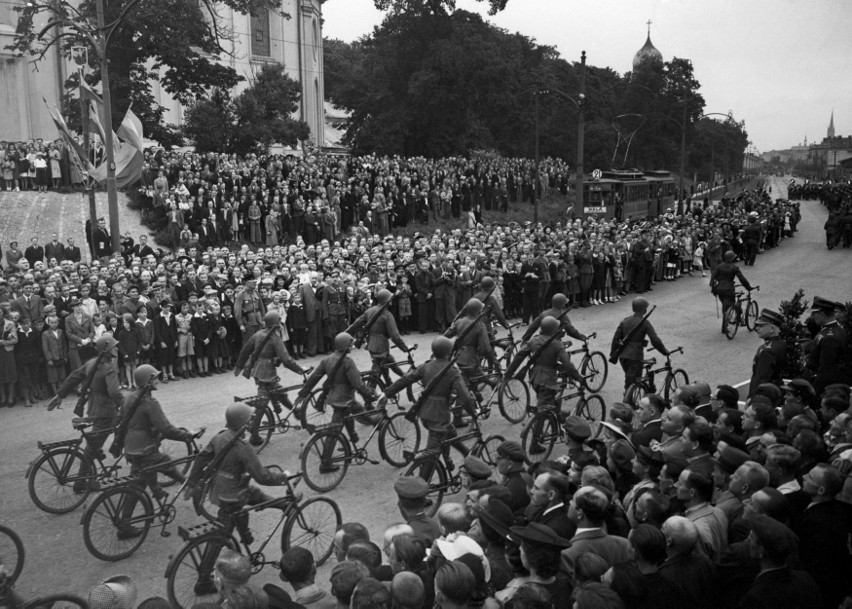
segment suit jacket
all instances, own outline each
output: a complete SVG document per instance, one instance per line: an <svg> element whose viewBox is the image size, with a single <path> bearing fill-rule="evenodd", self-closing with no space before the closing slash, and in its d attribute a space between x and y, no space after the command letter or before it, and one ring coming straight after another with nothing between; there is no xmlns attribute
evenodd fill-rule
<svg viewBox="0 0 852 609"><path fill-rule="evenodd" d="M37 261L44 261L45 252L43 246L33 246L31 245L26 248L24 253L24 257L28 260L31 266Z"/></svg>
<svg viewBox="0 0 852 609"><path fill-rule="evenodd" d="M52 258L56 258L56 260L60 262L65 259L65 246L60 242L49 242L44 248L44 255L47 261Z"/></svg>
<svg viewBox="0 0 852 609"><path fill-rule="evenodd" d="M313 287L309 283L305 283L299 288L302 294L302 300L304 305L305 317L308 323L312 323L316 321L320 318L320 304L316 296L316 293Z"/></svg>
<svg viewBox="0 0 852 609"><path fill-rule="evenodd" d="M58 336L54 336L53 330L47 330L41 334L41 345L44 356L48 362L63 359L67 357L67 350L62 330L57 331Z"/></svg>
<svg viewBox="0 0 852 609"><path fill-rule="evenodd" d="M631 560L633 555L629 541L625 538L609 535L601 528L600 528L575 534L571 541L572 545L561 552L561 562L560 571L567 576L572 585L574 585L573 575L575 559L584 552L590 552L598 555L605 559L610 566Z"/></svg>
<svg viewBox="0 0 852 609"><path fill-rule="evenodd" d="M65 259L69 260L73 262L81 262L81 249L77 246L69 246L71 245L65 247Z"/></svg>
<svg viewBox="0 0 852 609"><path fill-rule="evenodd" d="M65 318L65 328L69 349L78 349L82 340L88 338L94 338L94 329L91 318L84 314L82 317L82 322L78 322L76 317L73 313Z"/></svg>
<svg viewBox="0 0 852 609"><path fill-rule="evenodd" d="M648 423L641 429L640 429L632 433L632 442L636 447L640 446L649 446L651 441L655 440L659 442L662 438L661 420L656 420Z"/></svg>
<svg viewBox="0 0 852 609"><path fill-rule="evenodd" d="M758 574L748 591L742 599L738 607L745 609L806 609L820 606L822 602L822 597L819 586L812 576L806 572L785 568L768 571Z"/></svg>
<svg viewBox="0 0 852 609"><path fill-rule="evenodd" d="M794 531L799 537L799 556L802 566L813 576L823 593L826 606L836 607L844 596L852 591L852 555L849 550L852 539L852 506L836 499L827 502L811 505L803 513Z"/></svg>
<svg viewBox="0 0 852 609"><path fill-rule="evenodd" d="M20 311L22 317L30 318L34 325L36 321L44 319L44 303L38 295L32 294L27 301L25 296L20 297L13 302L12 308Z"/></svg>
<svg viewBox="0 0 852 609"><path fill-rule="evenodd" d="M552 530L559 536L565 539L571 539L576 532L576 524L569 520L567 514L567 506L563 504L561 506L551 510L548 513L547 508L541 511L532 521L548 526Z"/></svg>

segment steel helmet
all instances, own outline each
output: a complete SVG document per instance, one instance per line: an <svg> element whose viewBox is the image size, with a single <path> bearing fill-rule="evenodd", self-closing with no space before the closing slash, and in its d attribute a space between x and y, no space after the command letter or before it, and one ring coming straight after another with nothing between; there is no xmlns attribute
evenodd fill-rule
<svg viewBox="0 0 852 609"><path fill-rule="evenodd" d="M133 374L134 383L137 387L141 388L148 384L153 379L159 376L160 372L156 368L149 364L143 364L136 368Z"/></svg>
<svg viewBox="0 0 852 609"><path fill-rule="evenodd" d="M390 291L386 289L383 289L378 292L376 297L378 304L382 305L390 301L392 295Z"/></svg>
<svg viewBox="0 0 852 609"><path fill-rule="evenodd" d="M272 328L280 323L280 314L276 311L268 311L264 316L263 320L266 328Z"/></svg>
<svg viewBox="0 0 852 609"><path fill-rule="evenodd" d="M252 408L243 403L233 403L226 408L225 418L227 428L234 431L238 430L246 424L251 418L254 412Z"/></svg>
<svg viewBox="0 0 852 609"><path fill-rule="evenodd" d="M489 276L485 276L481 281L480 286L483 290L490 290L494 287L495 283L493 278Z"/></svg>
<svg viewBox="0 0 852 609"><path fill-rule="evenodd" d="M479 299L475 298L469 299L464 308L465 315L470 316L478 316L482 311L484 307L483 303Z"/></svg>
<svg viewBox="0 0 852 609"><path fill-rule="evenodd" d="M349 333L345 332L341 332L335 336L334 343L334 351L346 351L353 345L354 339Z"/></svg>
<svg viewBox="0 0 852 609"><path fill-rule="evenodd" d="M453 346L453 341L443 336L438 336L433 341L431 346L433 355L437 358L447 358L451 353Z"/></svg>
<svg viewBox="0 0 852 609"><path fill-rule="evenodd" d="M553 308L563 308L567 304L568 300L564 294L560 293L555 293L552 297L551 303Z"/></svg>
<svg viewBox="0 0 852 609"><path fill-rule="evenodd" d="M118 345L118 341L110 333L106 333L101 336L95 341L95 346L98 354L102 353L109 352Z"/></svg>
<svg viewBox="0 0 852 609"><path fill-rule="evenodd" d="M541 334L546 335L552 335L559 329L560 325L559 321L555 318L551 316L546 316L541 322L540 326L540 330Z"/></svg>
<svg viewBox="0 0 852 609"><path fill-rule="evenodd" d="M723 254L723 260L726 262L734 262L736 258L736 253L732 251L728 251Z"/></svg>

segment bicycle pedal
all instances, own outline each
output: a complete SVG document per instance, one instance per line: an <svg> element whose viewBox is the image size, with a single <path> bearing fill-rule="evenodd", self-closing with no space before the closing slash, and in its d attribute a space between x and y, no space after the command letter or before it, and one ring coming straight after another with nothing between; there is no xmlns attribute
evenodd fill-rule
<svg viewBox="0 0 852 609"><path fill-rule="evenodd" d="M164 530L160 532L161 537L162 537L166 538L171 536L172 534L171 532Z"/></svg>
<svg viewBox="0 0 852 609"><path fill-rule="evenodd" d="M367 459L365 460L371 464L376 465L377 465L381 462L380 461L371 459Z"/></svg>

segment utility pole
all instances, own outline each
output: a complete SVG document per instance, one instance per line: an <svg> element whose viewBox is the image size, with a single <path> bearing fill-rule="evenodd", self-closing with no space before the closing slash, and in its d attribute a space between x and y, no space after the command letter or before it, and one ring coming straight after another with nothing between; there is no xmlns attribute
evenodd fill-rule
<svg viewBox="0 0 852 609"><path fill-rule="evenodd" d="M686 208L685 194L684 189L685 156L686 150L687 98L687 89L685 84L684 87L684 96L681 127L681 140L680 161L679 176L680 174L679 185L680 194L678 198L682 205Z"/></svg>
<svg viewBox="0 0 852 609"><path fill-rule="evenodd" d="M534 224L539 223L539 202L540 194L539 190L540 178L540 151L539 142L540 134L539 121L540 117L539 102L540 90L534 91L535 105L535 159L533 193L534 199Z"/></svg>
<svg viewBox="0 0 852 609"><path fill-rule="evenodd" d="M114 152L110 83L107 55L108 39L109 33L105 32L104 0L97 0L96 4L98 28L99 32L98 41L100 47L99 51L101 66L102 92L104 111L104 125L107 168L106 188L107 192L110 221L110 231L113 254L121 254L120 236L121 237L119 224L115 159Z"/></svg>
<svg viewBox="0 0 852 609"><path fill-rule="evenodd" d="M87 171L90 158L89 121L89 106L83 96L82 91L83 77L84 75L82 65L79 70L81 119L81 131L83 138L84 159L81 159L83 171ZM94 181L87 174L86 181L86 190L88 198L89 208L89 219L90 223L87 237L88 237L89 252L92 259L95 259L94 246L94 232L97 226L97 214L94 185Z"/></svg>
<svg viewBox="0 0 852 609"><path fill-rule="evenodd" d="M583 192L584 170L583 166L584 158L584 136L585 120L584 111L585 89L585 73L586 55L584 49L581 54L578 102L577 158L576 179L575 216L583 219Z"/></svg>

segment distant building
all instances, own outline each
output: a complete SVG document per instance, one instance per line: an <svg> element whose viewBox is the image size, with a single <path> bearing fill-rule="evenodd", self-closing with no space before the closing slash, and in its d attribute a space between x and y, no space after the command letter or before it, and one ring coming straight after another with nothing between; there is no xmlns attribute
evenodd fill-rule
<svg viewBox="0 0 852 609"><path fill-rule="evenodd" d="M226 42L230 55L223 55L218 61L233 68L246 79L231 92L235 95L249 86L253 76L264 64L275 63L283 64L288 75L301 84L301 103L295 117L304 120L310 126L312 143L317 146L324 146L323 71L322 0L282 0L277 10L260 9L255 15L243 15L217 4L221 21L235 32L234 40ZM26 4L26 0L0 0L0 140L22 141L35 138L54 139L58 135L41 97L53 106L61 107L60 100L68 74L77 68L52 49L34 68L27 57L22 57L4 49L12 42L18 18L13 6ZM184 108L161 87L159 82L153 82L152 87L153 98L166 109L164 122L181 125L184 119Z"/></svg>
<svg viewBox="0 0 852 609"><path fill-rule="evenodd" d="M662 55L658 49L652 44L650 37L650 29L651 21L647 21L648 29L647 38L645 43L634 56L632 65L634 70L635 70L646 61L652 61L662 63L663 59Z"/></svg>
<svg viewBox="0 0 852 609"><path fill-rule="evenodd" d="M824 179L841 180L849 172L846 168L849 164L844 162L852 158L852 136L839 136L835 134L834 115L833 110L826 136L819 144L811 145L809 149L809 160L821 169L821 174Z"/></svg>

